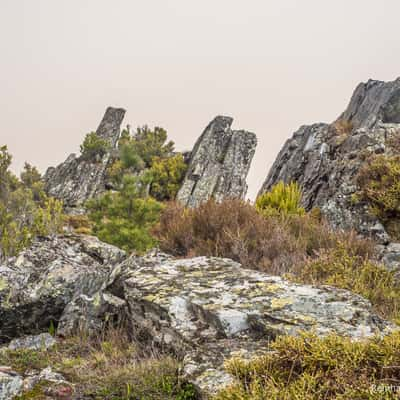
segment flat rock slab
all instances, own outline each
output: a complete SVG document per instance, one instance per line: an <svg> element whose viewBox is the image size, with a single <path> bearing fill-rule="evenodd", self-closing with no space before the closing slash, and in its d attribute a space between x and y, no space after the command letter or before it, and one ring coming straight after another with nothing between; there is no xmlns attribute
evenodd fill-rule
<svg viewBox="0 0 400 400"><path fill-rule="evenodd" d="M235 356L250 358L265 352L269 341L282 334L296 335L301 331L311 330L323 335L333 332L357 339L388 331L392 326L374 314L367 300L350 292L330 287L316 287L291 283L280 278L255 271L243 269L239 264L228 259L199 257L190 259L175 259L163 254L153 252L142 258L131 257L115 269L114 284L124 287L124 297L127 302L132 326L140 332L144 332L156 342L173 348L176 352L184 354L184 368L186 376L205 392L212 392L229 383L232 379L223 370L224 361Z"/></svg>

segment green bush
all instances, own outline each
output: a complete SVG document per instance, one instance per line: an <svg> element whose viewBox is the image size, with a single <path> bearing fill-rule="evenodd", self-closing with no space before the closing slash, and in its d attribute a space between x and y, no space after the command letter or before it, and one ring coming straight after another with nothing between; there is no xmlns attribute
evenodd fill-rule
<svg viewBox="0 0 400 400"><path fill-rule="evenodd" d="M172 155L174 148L174 144L171 140L167 142L167 132L162 128L156 127L152 130L145 126L138 128L132 138L134 144L138 154L144 162L146 167L151 167L153 163L153 158L166 158Z"/></svg>
<svg viewBox="0 0 400 400"><path fill-rule="evenodd" d="M312 333L305 333L297 337L286 336L280 337L272 343L267 354L253 361L234 359L227 363L227 370L236 377L237 383L216 395L213 400L348 400L391 400L398 399L398 393L394 390L390 390L391 385L396 385L400 378L400 332L395 332L384 337L376 337L359 342L333 334L326 337L320 337Z"/></svg>
<svg viewBox="0 0 400 400"><path fill-rule="evenodd" d="M150 179L149 174L144 174L140 177L129 175L125 175L123 179L121 189L117 192L113 193L109 192L98 198L91 200L87 203L87 207L89 214L89 218L93 224L92 232L101 240L117 246L127 251L135 250L141 252L155 246L156 242L149 232L158 221L163 206L155 200L146 195Z"/></svg>
<svg viewBox="0 0 400 400"><path fill-rule="evenodd" d="M54 234L60 231L63 219L61 202L47 196L43 189L44 185L36 168L26 164L21 176L21 181L8 170L12 159L4 145L0 150L0 259L18 254L24 248L29 245L36 235L43 235Z"/></svg>
<svg viewBox="0 0 400 400"><path fill-rule="evenodd" d="M294 182L287 184L281 181L271 188L271 190L259 196L256 201L256 208L263 216L280 215L284 216L291 215L303 215L305 211L301 204L302 194L298 184Z"/></svg>
<svg viewBox="0 0 400 400"><path fill-rule="evenodd" d="M98 157L101 158L109 151L111 147L108 141L102 138L95 133L97 132L91 132L86 135L82 145L80 146L80 150L83 157L89 160L95 161Z"/></svg>
<svg viewBox="0 0 400 400"><path fill-rule="evenodd" d="M357 183L361 187L356 199L369 203L370 211L382 221L391 235L400 240L400 155L380 155L369 158L361 169L357 177Z"/></svg>
<svg viewBox="0 0 400 400"><path fill-rule="evenodd" d="M149 193L159 201L174 200L184 178L187 168L182 155L179 154L172 157L162 159L161 157L153 158L153 164L150 171L151 171L152 179Z"/></svg>

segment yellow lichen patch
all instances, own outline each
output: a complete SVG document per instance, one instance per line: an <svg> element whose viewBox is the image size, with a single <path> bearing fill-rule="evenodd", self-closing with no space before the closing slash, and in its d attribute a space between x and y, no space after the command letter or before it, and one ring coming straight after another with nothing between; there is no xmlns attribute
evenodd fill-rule
<svg viewBox="0 0 400 400"><path fill-rule="evenodd" d="M274 309L279 309L284 308L284 307L293 303L293 299L291 298L279 298L277 299L272 299L271 302L271 308Z"/></svg>
<svg viewBox="0 0 400 400"><path fill-rule="evenodd" d="M1 291L7 288L8 285L7 284L6 280L4 278L0 278L0 291Z"/></svg>
<svg viewBox="0 0 400 400"><path fill-rule="evenodd" d="M269 284L265 286L265 289L269 292L275 293L279 291L280 290L282 290L282 287L278 284L274 283L276 284Z"/></svg>
<svg viewBox="0 0 400 400"><path fill-rule="evenodd" d="M143 299L144 300L151 302L155 301L157 298L157 296L150 294L151 295L144 296Z"/></svg>

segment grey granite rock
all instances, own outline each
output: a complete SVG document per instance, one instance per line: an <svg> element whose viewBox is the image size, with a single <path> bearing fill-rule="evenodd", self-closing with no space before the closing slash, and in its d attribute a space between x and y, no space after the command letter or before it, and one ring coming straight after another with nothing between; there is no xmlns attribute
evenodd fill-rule
<svg viewBox="0 0 400 400"><path fill-rule="evenodd" d="M392 82L369 81L358 86L347 109L338 119L350 122L351 131L340 134L335 128L335 124L317 124L301 127L285 144L275 161L259 193L263 193L280 181L286 182L295 181L299 183L303 191L303 203L307 210L315 207L320 208L334 228L347 229L352 228L365 236L371 236L383 244L388 244L391 240L381 221L369 212L367 204L354 201L354 195L358 190L355 178L367 157L374 154L391 153L390 139L400 135L400 124L397 123L400 104L400 79Z"/></svg>
<svg viewBox="0 0 400 400"><path fill-rule="evenodd" d="M50 167L46 172L44 177L46 190L48 194L63 201L66 207L73 207L80 206L87 200L96 196L105 190L106 182L105 172L110 159L110 153L106 153L101 159L95 160L88 160L83 157L72 154L63 163L56 167ZM96 133L101 137L108 141L111 149L115 148L120 135L120 126L125 114L125 110L118 108L108 107Z"/></svg>
<svg viewBox="0 0 400 400"><path fill-rule="evenodd" d="M187 174L177 196L178 201L186 206L194 207L212 197L219 201L225 198L243 198L247 191L246 179L257 144L256 134L244 131L231 131L232 117L218 116L210 123L197 141L192 151Z"/></svg>
<svg viewBox="0 0 400 400"><path fill-rule="evenodd" d="M102 317L98 312L107 295L119 299L118 304L123 305L132 334L147 338L163 348L169 348L183 357L183 368L185 377L193 382L204 393L212 393L231 382L232 377L224 371L223 364L229 358L239 355L247 359L265 353L269 341L279 335L289 334L294 335L304 330L313 330L321 335L334 332L356 339L390 331L393 326L375 315L369 302L363 298L347 291L328 287L316 287L291 283L279 277L244 269L236 262L226 259L199 257L191 259L175 259L165 254L154 251L143 257L132 256L115 267L100 291L82 303L75 303L75 312L69 312L66 319L71 320L66 326L74 326L74 320L81 320L86 312L88 321L93 321L92 316ZM97 322L90 327L96 327Z"/></svg>
<svg viewBox="0 0 400 400"><path fill-rule="evenodd" d="M9 343L8 348L10 350L21 350L19 349L28 350L38 350L47 349L53 347L56 343L55 338L48 333L43 333L38 335L32 335L14 339Z"/></svg>
<svg viewBox="0 0 400 400"><path fill-rule="evenodd" d="M0 366L0 400L10 400L20 393L23 387L23 378L10 368L2 366Z"/></svg>
<svg viewBox="0 0 400 400"><path fill-rule="evenodd" d="M19 256L10 258L0 265L0 343L27 334L34 334L47 331L52 320L56 325L65 307L73 298L81 293L89 295L98 291L101 287L106 277L113 267L124 259L126 253L115 247L101 242L96 238L88 236L76 236L72 235L49 238L40 238L34 241L31 247L21 252Z"/></svg>

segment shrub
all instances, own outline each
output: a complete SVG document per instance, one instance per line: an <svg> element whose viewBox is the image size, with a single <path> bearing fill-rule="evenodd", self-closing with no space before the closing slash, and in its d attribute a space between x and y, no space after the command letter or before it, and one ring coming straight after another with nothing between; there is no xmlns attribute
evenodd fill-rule
<svg viewBox="0 0 400 400"><path fill-rule="evenodd" d="M186 209L175 203L170 203L162 213L159 225L154 229L154 233L158 239L160 247L164 250L178 256L216 256L230 258L241 263L244 267L261 270L271 273L285 273L301 267L308 257L315 257L316 252L323 248L335 248L339 240L346 243L350 252L363 256L367 256L373 252L370 242L358 239L354 233L333 232L324 221L320 221L312 215L290 215L283 219L274 215L266 217L262 215L250 204L240 200L231 199L220 203L210 200L193 209Z"/></svg>
<svg viewBox="0 0 400 400"><path fill-rule="evenodd" d="M145 126L138 128L132 138L136 151L147 167L151 167L153 163L153 158L157 157L160 158L166 158L172 155L174 148L174 144L171 140L167 142L167 132L162 128L156 127L152 130Z"/></svg>
<svg viewBox="0 0 400 400"><path fill-rule="evenodd" d="M97 132L91 132L86 135L83 143L80 147L80 150L83 157L89 160L96 160L97 157L101 158L109 151L111 146L108 141L102 138L95 133Z"/></svg>
<svg viewBox="0 0 400 400"><path fill-rule="evenodd" d="M227 370L235 376L238 383L216 395L212 400L312 400L329 399L347 400L351 399L388 400L398 398L398 394L390 389L391 384L399 382L400 376L400 371L398 367L400 362L400 332L395 332L384 337L376 337L358 342L333 334L323 338L311 333L305 333L297 337L286 336L280 337L271 345L271 352L253 361L234 359L227 363Z"/></svg>
<svg viewBox="0 0 400 400"><path fill-rule="evenodd" d="M302 193L297 183L293 182L288 185L281 181L271 188L271 190L259 196L256 201L256 209L262 214L266 216L277 215L303 215L305 211L301 204Z"/></svg>
<svg viewBox="0 0 400 400"><path fill-rule="evenodd" d="M67 215L69 216L65 216L64 222L66 226L71 228L76 234L91 234L92 232L92 224L87 215Z"/></svg>
<svg viewBox="0 0 400 400"><path fill-rule="evenodd" d="M62 226L62 204L60 201L47 197L43 189L43 183L37 170L28 164L26 164L20 180L9 171L9 167L12 159L4 145L0 150L0 259L10 256L16 255L24 248L29 245L36 235L45 235L58 233Z"/></svg>
<svg viewBox="0 0 400 400"><path fill-rule="evenodd" d="M349 135L352 131L354 126L352 122L347 120L341 119L340 119L333 123L333 128L336 134L340 136L343 135Z"/></svg>
<svg viewBox="0 0 400 400"><path fill-rule="evenodd" d="M187 168L182 155L179 154L175 156L163 159L158 157L153 159L153 164L150 171L151 171L152 179L150 189L150 194L158 200L161 201L174 200L184 178Z"/></svg>
<svg viewBox="0 0 400 400"><path fill-rule="evenodd" d="M361 169L357 177L357 182L360 187L358 195L359 200L366 201L370 207L370 211L380 219L385 225L390 233L396 238L400 238L399 226L400 218L400 155L389 156L387 155L380 155L368 159L364 166Z"/></svg>
<svg viewBox="0 0 400 400"><path fill-rule="evenodd" d="M146 196L146 193L149 182L149 176L145 174L140 177L129 175L125 175L123 179L121 190L113 193L109 192L98 198L91 200L86 204L89 212L89 218L93 224L93 233L103 241L117 246L127 251L137 250L136 251L142 252L152 247L157 243L150 233L150 229L158 222L162 206L158 201Z"/></svg>
<svg viewBox="0 0 400 400"><path fill-rule="evenodd" d="M320 252L317 258L309 259L303 267L297 271L297 276L295 279L303 283L318 284L325 284L349 290L362 296L370 300L380 314L387 318L400 321L400 283L395 277L395 273L382 266L371 261L364 257L350 253L343 243L339 243L336 248L327 250L325 249Z"/></svg>

